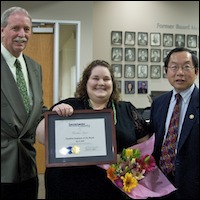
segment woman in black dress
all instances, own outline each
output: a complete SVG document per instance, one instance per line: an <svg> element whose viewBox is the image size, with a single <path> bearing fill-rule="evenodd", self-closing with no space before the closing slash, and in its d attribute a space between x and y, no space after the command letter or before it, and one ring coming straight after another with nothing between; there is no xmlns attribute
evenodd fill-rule
<svg viewBox="0 0 200 200"><path fill-rule="evenodd" d="M109 108L113 109L114 117L114 121L116 129L117 149L117 153L121 152L123 148L126 148L143 141L149 138L148 133L148 126L145 121L130 102L120 101L119 98L119 94L114 77L111 65L104 61L100 60L95 60L83 71L82 79L77 86L74 98L69 98L61 101L52 106L51 110L55 111L60 115L67 116L72 115L74 110L87 109L101 110L104 109ZM110 181L106 176L106 171L95 165L90 166L78 166L46 168L45 175L46 199L53 199L110 199L114 200L119 199L125 199L128 197ZM45 143L44 132L44 118L40 123L37 129L37 135L40 142L44 144Z"/></svg>

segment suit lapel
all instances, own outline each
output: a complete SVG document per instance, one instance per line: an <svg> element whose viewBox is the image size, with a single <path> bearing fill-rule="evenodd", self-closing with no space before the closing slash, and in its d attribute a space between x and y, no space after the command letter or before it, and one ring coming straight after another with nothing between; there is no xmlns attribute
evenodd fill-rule
<svg viewBox="0 0 200 200"><path fill-rule="evenodd" d="M11 106L21 122L24 123L27 119L27 114L21 97L19 91L11 71L10 71L9 67L6 62L2 55L1 57L2 61L1 72L1 87L4 94L8 100L8 101L10 105Z"/></svg>
<svg viewBox="0 0 200 200"><path fill-rule="evenodd" d="M178 149L178 151L179 151L187 139L187 138L191 132L192 126L193 128L194 123L197 123L197 119L199 114L197 111L199 108L199 103L198 96L197 98L198 92L196 88L195 89L193 93L189 104L186 113L182 128L181 133Z"/></svg>
<svg viewBox="0 0 200 200"><path fill-rule="evenodd" d="M24 57L26 64L28 72L30 85L31 89L33 105L32 110L28 119L24 127L24 130L22 134L20 135L23 136L26 132L26 131L34 122L34 121L38 115L39 112L38 107L38 102L41 98L41 96L38 92L38 86L39 88L38 81L38 74L36 70L35 63L30 59L26 56L24 54Z"/></svg>
<svg viewBox="0 0 200 200"><path fill-rule="evenodd" d="M39 119L39 117L42 111L43 102L42 97L42 72L40 71L41 69L38 64L28 57L24 55L24 58L26 63L29 76L29 80L32 94L33 105L32 110L26 124L24 128L25 130L29 129L27 128L33 125L31 124L34 124L36 119L40 120ZM20 135L27 133L25 132Z"/></svg>

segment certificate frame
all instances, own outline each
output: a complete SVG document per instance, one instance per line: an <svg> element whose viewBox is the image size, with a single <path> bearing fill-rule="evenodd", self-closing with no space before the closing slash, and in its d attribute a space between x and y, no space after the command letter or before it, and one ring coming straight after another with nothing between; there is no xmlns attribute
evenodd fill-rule
<svg viewBox="0 0 200 200"><path fill-rule="evenodd" d="M60 116L54 111L49 111L45 112L45 153L46 167L59 167L74 166L95 165L116 163L117 161L116 136L113 111L112 109L105 109L103 110L78 110L74 111L73 115L69 116ZM102 146L95 143L90 146L85 147L86 154L80 155L76 153L72 153L72 150L67 149L70 142L78 142L73 146L69 146L73 148L74 146L83 145L83 147L79 147L84 149L84 137L87 142L85 142L87 145L88 140L90 143L92 139L87 139L90 138L94 138L95 142L95 136L98 144L100 137L100 141L104 141ZM69 138L64 130L72 130L68 127L75 126L79 125L78 130L81 129L82 133L78 133L77 129L72 129L76 134L73 139L70 135ZM58 152L59 146L62 145L63 141L67 143L67 147L63 147L68 153L60 156ZM92 133L96 134L91 137L90 133L86 138L87 133L88 132L84 131L89 129L93 130L94 126L94 122L96 127ZM59 138L62 134L66 134L63 138L59 144ZM98 123L105 125L102 127L98 129ZM96 147L97 149L97 155L93 154ZM84 123L80 123L81 120ZM73 132L69 134L73 134Z"/></svg>

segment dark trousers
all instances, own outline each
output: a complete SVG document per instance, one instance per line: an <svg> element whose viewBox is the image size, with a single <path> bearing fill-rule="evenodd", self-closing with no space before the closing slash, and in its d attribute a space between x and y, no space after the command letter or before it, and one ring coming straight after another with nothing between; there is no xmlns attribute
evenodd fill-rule
<svg viewBox="0 0 200 200"><path fill-rule="evenodd" d="M1 183L1 198L2 200L9 199L37 199L38 195L38 191L39 183L38 177L35 177L28 180L18 183Z"/></svg>

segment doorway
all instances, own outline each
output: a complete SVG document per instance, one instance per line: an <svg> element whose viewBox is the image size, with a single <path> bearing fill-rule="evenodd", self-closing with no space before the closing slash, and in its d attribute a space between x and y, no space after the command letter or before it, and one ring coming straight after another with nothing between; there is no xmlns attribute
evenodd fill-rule
<svg viewBox="0 0 200 200"><path fill-rule="evenodd" d="M43 79L43 92L44 104L49 108L55 103L59 101L60 99L68 97L72 95L72 89L74 89L79 78L80 70L80 22L64 21L35 20L33 20L33 32L28 44L24 52L24 53L32 58L38 62L42 67ZM45 169L45 149L43 145L36 141L35 145L36 151L36 160L38 169L38 173L44 173Z"/></svg>

